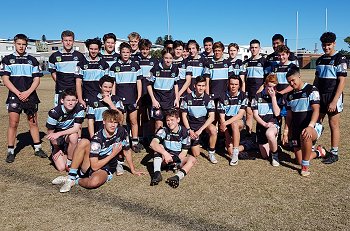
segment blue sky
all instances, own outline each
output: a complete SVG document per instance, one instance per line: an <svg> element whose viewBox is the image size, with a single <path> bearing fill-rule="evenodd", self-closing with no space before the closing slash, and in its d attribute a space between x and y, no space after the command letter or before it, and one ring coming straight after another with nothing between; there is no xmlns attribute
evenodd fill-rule
<svg viewBox="0 0 350 231"><path fill-rule="evenodd" d="M296 31L296 11L299 11L299 37L298 48L314 49L315 42L321 52L319 37L325 30L325 8L328 8L328 30L337 34L337 49L350 49L342 39L350 35L350 30L347 22L349 5L348 0L324 0L264 1L252 0L248 1L226 0L215 0L210 1L204 0L169 0L170 32L174 39L186 40L195 39L201 44L203 38L207 36L213 37L215 41L221 41L226 44L233 42L244 45L254 38L261 40L262 46L270 46L272 36L276 33L282 33L288 40L288 46L295 51ZM0 32L0 38L11 38L18 33L25 33L31 38L40 39L44 33L48 39L59 39L61 31L68 29L74 31L78 40L83 40L97 36L101 37L108 32L113 32L120 38L126 38L131 31L138 31L142 37L147 38L154 42L157 37L167 34L166 0L102 1L92 1L88 0L82 1L73 0L67 1L28 1L18 0L12 1L6 0L1 3L2 28ZM102 3L97 7L96 2Z"/></svg>

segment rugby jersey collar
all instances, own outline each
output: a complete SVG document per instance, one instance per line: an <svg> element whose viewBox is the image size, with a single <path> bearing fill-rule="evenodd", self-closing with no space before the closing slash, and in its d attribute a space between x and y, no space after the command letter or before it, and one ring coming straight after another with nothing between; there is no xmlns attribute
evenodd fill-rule
<svg viewBox="0 0 350 231"><path fill-rule="evenodd" d="M114 136L114 134L115 136L118 130L118 127L116 127L115 131L112 136L111 134L111 137L108 137L108 135L106 131L105 130L104 128L102 131L102 135L107 139L108 139Z"/></svg>
<svg viewBox="0 0 350 231"><path fill-rule="evenodd" d="M179 59L174 59L173 62L183 61L185 59L182 57L177 58Z"/></svg>
<svg viewBox="0 0 350 231"><path fill-rule="evenodd" d="M125 63L122 59L118 59L117 63L118 62L121 64L130 64L131 63L131 59L129 58Z"/></svg>
<svg viewBox="0 0 350 231"><path fill-rule="evenodd" d="M240 94L240 90L238 91L236 96L231 96L230 91L226 91L226 95L230 98L234 97L238 97Z"/></svg>
<svg viewBox="0 0 350 231"><path fill-rule="evenodd" d="M193 97L194 98L203 98L205 93L202 94L198 97L197 96L195 93L195 91L191 91L193 92L191 93Z"/></svg>
<svg viewBox="0 0 350 231"><path fill-rule="evenodd" d="M19 56L23 56L21 57L28 56L28 54L26 51L23 55L19 55L16 50L14 53L13 51L13 55L18 57Z"/></svg>
<svg viewBox="0 0 350 231"><path fill-rule="evenodd" d="M178 130L175 132L174 132L169 129L170 133L177 134L179 134L182 129L180 125L178 123Z"/></svg>
<svg viewBox="0 0 350 231"><path fill-rule="evenodd" d="M92 60L90 56L87 54L85 57L87 61L92 62L90 61L95 62L97 62L101 60L101 57L99 56L98 55L96 60Z"/></svg>
<svg viewBox="0 0 350 231"><path fill-rule="evenodd" d="M219 62L224 60L224 59L223 55L221 58L217 60L213 57L212 60L214 62Z"/></svg>
<svg viewBox="0 0 350 231"><path fill-rule="evenodd" d="M104 51L106 50L102 50L100 51L101 55L113 55L117 53L114 51L110 54L108 54Z"/></svg>
<svg viewBox="0 0 350 231"><path fill-rule="evenodd" d="M67 114L67 112L63 104L62 103L61 108L64 114Z"/></svg>
<svg viewBox="0 0 350 231"><path fill-rule="evenodd" d="M72 49L68 52L65 51L64 48L60 48L58 51L63 54L72 54L74 52L74 48L72 46Z"/></svg>
<svg viewBox="0 0 350 231"><path fill-rule="evenodd" d="M162 69L171 69L172 67L172 63L169 68L164 68L162 64L162 62L160 62L159 65L161 68Z"/></svg>

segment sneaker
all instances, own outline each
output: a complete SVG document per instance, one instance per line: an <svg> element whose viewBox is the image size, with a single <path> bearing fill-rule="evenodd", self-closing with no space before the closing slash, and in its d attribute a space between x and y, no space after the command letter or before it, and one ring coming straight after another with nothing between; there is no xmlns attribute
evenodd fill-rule
<svg viewBox="0 0 350 231"><path fill-rule="evenodd" d="M234 166L238 164L238 154L232 154L230 164L230 166Z"/></svg>
<svg viewBox="0 0 350 231"><path fill-rule="evenodd" d="M124 174L124 172L123 163L118 163L116 169L116 175L119 176Z"/></svg>
<svg viewBox="0 0 350 231"><path fill-rule="evenodd" d="M150 183L151 186L158 185L159 182L162 181L162 176L160 171L156 171L155 173L154 171L154 175L151 181L151 185Z"/></svg>
<svg viewBox="0 0 350 231"><path fill-rule="evenodd" d="M329 153L328 152L323 146L319 145L318 145L316 149L317 150L313 150L317 153L317 157L315 158L328 158L325 156Z"/></svg>
<svg viewBox="0 0 350 231"><path fill-rule="evenodd" d="M331 153L329 153L329 156L325 158L322 162L325 164L331 164L338 161L338 155L335 155Z"/></svg>
<svg viewBox="0 0 350 231"><path fill-rule="evenodd" d="M274 154L276 155L272 155L272 161L271 162L272 166L277 167L280 165L279 161L278 154Z"/></svg>
<svg viewBox="0 0 350 231"><path fill-rule="evenodd" d="M10 163L14 162L15 158L15 155L10 153L9 151L6 158L6 162L9 163Z"/></svg>
<svg viewBox="0 0 350 231"><path fill-rule="evenodd" d="M140 153L141 151L141 150L138 144L134 145L132 145L131 149L136 153Z"/></svg>
<svg viewBox="0 0 350 231"><path fill-rule="evenodd" d="M61 194L62 193L69 192L72 187L74 186L75 182L75 181L68 178L67 179L64 184L60 189Z"/></svg>
<svg viewBox="0 0 350 231"><path fill-rule="evenodd" d="M39 149L37 149L39 150L34 152L35 156L37 156L41 158L47 158L48 156L41 148Z"/></svg>
<svg viewBox="0 0 350 231"><path fill-rule="evenodd" d="M218 162L215 157L215 154L209 154L209 159L211 163L215 164L219 163Z"/></svg>
<svg viewBox="0 0 350 231"><path fill-rule="evenodd" d="M306 177L310 175L309 167L307 166L302 166L301 172L301 176Z"/></svg>
<svg viewBox="0 0 350 231"><path fill-rule="evenodd" d="M167 179L166 183L173 188L177 188L179 185L180 180L178 176L176 175Z"/></svg>
<svg viewBox="0 0 350 231"><path fill-rule="evenodd" d="M59 176L52 180L52 184L55 185L62 184L66 182L68 178L67 174L66 176Z"/></svg>

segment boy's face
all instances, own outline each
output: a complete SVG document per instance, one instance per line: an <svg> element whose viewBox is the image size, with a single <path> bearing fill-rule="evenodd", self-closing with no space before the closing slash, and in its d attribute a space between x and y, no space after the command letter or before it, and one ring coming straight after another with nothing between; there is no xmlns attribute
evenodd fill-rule
<svg viewBox="0 0 350 231"><path fill-rule="evenodd" d="M206 82L199 82L195 84L195 88L196 92L200 94L201 95L205 92L206 86Z"/></svg>
<svg viewBox="0 0 350 231"><path fill-rule="evenodd" d="M129 43L133 51L139 50L138 49L138 47L139 39L135 38L130 38L129 41Z"/></svg>
<svg viewBox="0 0 350 231"><path fill-rule="evenodd" d="M300 89L301 81L300 74L297 73L297 74L292 75L287 78L287 80L290 86L295 90L296 90Z"/></svg>
<svg viewBox="0 0 350 231"><path fill-rule="evenodd" d="M173 57L170 53L166 53L163 57L163 62L165 65L165 67L170 67L173 61Z"/></svg>
<svg viewBox="0 0 350 231"><path fill-rule="evenodd" d="M107 53L111 53L115 51L115 43L114 39L110 38L108 38L105 42L104 46L105 50Z"/></svg>
<svg viewBox="0 0 350 231"><path fill-rule="evenodd" d="M189 55L190 54L189 51L190 50L184 49L182 56L185 60Z"/></svg>
<svg viewBox="0 0 350 231"><path fill-rule="evenodd" d="M150 55L150 48L148 47L142 47L141 50L140 50L143 57L146 57Z"/></svg>
<svg viewBox="0 0 350 231"><path fill-rule="evenodd" d="M288 59L290 54L285 52L281 52L283 53L278 53L278 58L281 64L284 64L288 62Z"/></svg>
<svg viewBox="0 0 350 231"><path fill-rule="evenodd" d="M230 79L229 82L229 90L232 94L236 94L239 90L240 86L239 85L239 80L235 79Z"/></svg>
<svg viewBox="0 0 350 231"><path fill-rule="evenodd" d="M176 129L177 128L180 121L180 120L179 116L177 119L175 116L167 116L166 119L166 123L168 128L172 131Z"/></svg>
<svg viewBox="0 0 350 231"><path fill-rule="evenodd" d="M216 58L217 60L222 58L223 54L223 50L220 48L215 48L214 53L215 60Z"/></svg>
<svg viewBox="0 0 350 231"><path fill-rule="evenodd" d="M270 82L266 84L265 85L265 92L269 92L273 90L274 92L276 88L276 84L275 84L271 82Z"/></svg>
<svg viewBox="0 0 350 231"><path fill-rule="evenodd" d="M334 51L335 53L335 48L336 42L332 42L334 43L322 43L322 48L325 54L328 55L333 55Z"/></svg>
<svg viewBox="0 0 350 231"><path fill-rule="evenodd" d="M113 86L113 83L109 82L104 82L100 88L101 88L101 93L103 96L107 95L107 96L111 94Z"/></svg>
<svg viewBox="0 0 350 231"><path fill-rule="evenodd" d="M275 39L272 43L274 51L276 50L278 46L283 45L285 44L280 40L278 38L276 41Z"/></svg>
<svg viewBox="0 0 350 231"><path fill-rule="evenodd" d="M97 44L91 44L89 47L89 56L94 59L95 58L96 58L99 52L99 48Z"/></svg>
<svg viewBox="0 0 350 231"><path fill-rule="evenodd" d="M62 41L63 47L65 50L70 51L73 47L74 40L72 36L65 36L67 37L63 37Z"/></svg>
<svg viewBox="0 0 350 231"><path fill-rule="evenodd" d="M130 59L131 53L130 49L126 48L122 48L120 52L121 59L124 61L126 61Z"/></svg>
<svg viewBox="0 0 350 231"><path fill-rule="evenodd" d="M191 43L188 47L189 47L189 51L192 57L195 57L198 53L198 51L196 45Z"/></svg>
<svg viewBox="0 0 350 231"><path fill-rule="evenodd" d="M179 47L176 47L174 51L175 55L175 58L179 58L182 57L183 53L184 50L182 46L177 46Z"/></svg>
<svg viewBox="0 0 350 231"><path fill-rule="evenodd" d="M110 134L113 134L115 131L118 125L118 123L112 120L107 120L109 121L103 121L104 127L106 131Z"/></svg>
<svg viewBox="0 0 350 231"><path fill-rule="evenodd" d="M231 48L230 46L229 53L230 58L234 59L237 55L238 51L233 45Z"/></svg>
<svg viewBox="0 0 350 231"><path fill-rule="evenodd" d="M77 98L75 97L77 96L72 96L68 95L63 99L61 99L61 102L63 106L64 106L67 111L69 111L73 110L76 105L78 102Z"/></svg>
<svg viewBox="0 0 350 231"><path fill-rule="evenodd" d="M204 44L204 48L206 53L208 54L212 53L213 49L212 50L213 44L212 42L207 42L205 43Z"/></svg>
<svg viewBox="0 0 350 231"><path fill-rule="evenodd" d="M260 50L260 45L257 43L252 43L250 46L250 50L252 54L252 56L257 56L259 54Z"/></svg>
<svg viewBox="0 0 350 231"><path fill-rule="evenodd" d="M24 54L26 50L27 44L27 42L25 40L21 39L17 39L14 43L16 51L19 54Z"/></svg>

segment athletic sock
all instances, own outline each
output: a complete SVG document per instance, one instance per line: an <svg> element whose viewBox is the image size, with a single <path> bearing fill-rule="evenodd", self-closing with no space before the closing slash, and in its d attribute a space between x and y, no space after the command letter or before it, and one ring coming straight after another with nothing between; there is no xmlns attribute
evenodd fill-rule
<svg viewBox="0 0 350 231"><path fill-rule="evenodd" d="M162 158L160 157L154 157L153 163L154 167L154 172L159 171L161 171Z"/></svg>
<svg viewBox="0 0 350 231"><path fill-rule="evenodd" d="M304 166L309 166L310 164L310 162L306 160L302 160L301 165Z"/></svg>
<svg viewBox="0 0 350 231"><path fill-rule="evenodd" d="M176 173L176 176L180 177L179 178L179 180L182 180L186 175L186 174L185 170L181 169Z"/></svg>
<svg viewBox="0 0 350 231"><path fill-rule="evenodd" d="M132 138L132 146L138 145L139 141L138 137L136 138Z"/></svg>
<svg viewBox="0 0 350 231"><path fill-rule="evenodd" d="M239 148L237 147L233 147L233 155L238 155L239 153Z"/></svg>
<svg viewBox="0 0 350 231"><path fill-rule="evenodd" d="M14 146L8 146L8 154L14 155Z"/></svg>
<svg viewBox="0 0 350 231"><path fill-rule="evenodd" d="M78 169L73 169L72 167L69 171L68 175L69 179L74 180L77 178Z"/></svg>
<svg viewBox="0 0 350 231"><path fill-rule="evenodd" d="M67 166L71 166L72 160L68 159L67 158L66 164Z"/></svg>
<svg viewBox="0 0 350 231"><path fill-rule="evenodd" d="M274 151L276 152L271 151L271 154L274 155L278 155L278 150Z"/></svg>
<svg viewBox="0 0 350 231"><path fill-rule="evenodd" d="M41 143L34 143L34 147L35 151L39 151L41 148Z"/></svg>
<svg viewBox="0 0 350 231"><path fill-rule="evenodd" d="M209 155L214 155L215 153L215 148L209 148L208 151Z"/></svg>
<svg viewBox="0 0 350 231"><path fill-rule="evenodd" d="M338 147L331 147L331 148L330 152L334 155L338 155Z"/></svg>

